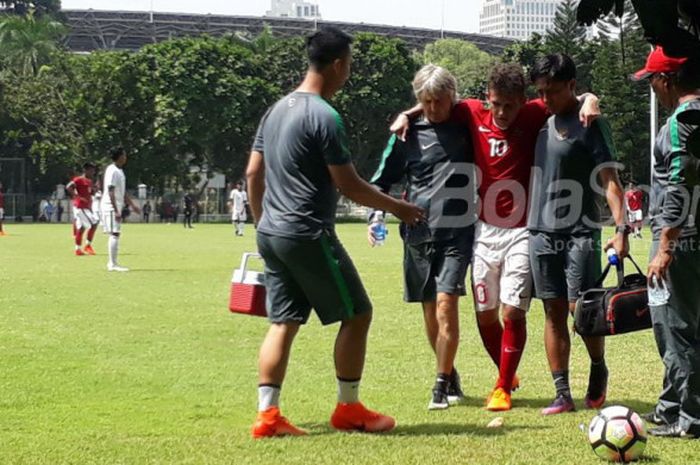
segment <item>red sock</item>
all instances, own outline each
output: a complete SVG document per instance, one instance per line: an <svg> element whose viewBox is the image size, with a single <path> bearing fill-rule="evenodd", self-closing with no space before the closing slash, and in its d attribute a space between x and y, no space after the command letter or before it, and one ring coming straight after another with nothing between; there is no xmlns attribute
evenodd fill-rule
<svg viewBox="0 0 700 465"><path fill-rule="evenodd" d="M496 366L499 367L501 354L501 343L503 335L503 328L499 320L495 322L487 326L478 325L480 334L483 344Z"/></svg>
<svg viewBox="0 0 700 465"><path fill-rule="evenodd" d="M88 230L87 239L90 243L92 242L97 228L95 225Z"/></svg>
<svg viewBox="0 0 700 465"><path fill-rule="evenodd" d="M501 363L499 369L499 378L497 386L502 388L508 392L510 392L513 380L518 368L519 364L525 345L527 337L526 323L526 319L504 319L504 329L501 347Z"/></svg>
<svg viewBox="0 0 700 465"><path fill-rule="evenodd" d="M83 232L84 234L84 228L81 228L77 230L75 236L75 242L76 246L81 246L82 242Z"/></svg>

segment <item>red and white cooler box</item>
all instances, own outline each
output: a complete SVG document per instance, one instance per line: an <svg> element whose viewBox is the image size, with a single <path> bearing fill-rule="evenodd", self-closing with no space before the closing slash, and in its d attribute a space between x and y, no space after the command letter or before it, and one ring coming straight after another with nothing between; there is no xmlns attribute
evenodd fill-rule
<svg viewBox="0 0 700 465"><path fill-rule="evenodd" d="M240 268L235 270L233 274L230 291L229 308L230 312L266 317L267 315L265 305L266 298L265 281L265 276L263 272L251 271L247 269L249 259L252 258L262 259L260 255L256 253L244 253L242 259Z"/></svg>

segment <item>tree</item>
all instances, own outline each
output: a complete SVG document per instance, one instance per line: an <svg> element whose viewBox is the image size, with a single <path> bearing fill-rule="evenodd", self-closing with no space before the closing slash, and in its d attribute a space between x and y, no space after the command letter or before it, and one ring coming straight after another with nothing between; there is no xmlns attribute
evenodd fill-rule
<svg viewBox="0 0 700 465"><path fill-rule="evenodd" d="M578 23L576 17L577 0L564 0L557 7L552 28L548 30L545 36L545 52L550 53L563 53L571 57L577 65L577 79L578 87L583 90L590 90L590 64L595 56L594 45L588 39L588 34L586 28Z"/></svg>
<svg viewBox="0 0 700 465"><path fill-rule="evenodd" d="M168 155L169 162L176 170L181 184L189 182L190 166L210 173L221 171L232 177L240 176L244 168L251 143L259 120L265 110L278 97L271 86L262 78L264 71L251 51L228 40L203 37L180 39L147 46L139 53L146 66L139 83L152 100L155 112L151 144L160 152Z"/></svg>
<svg viewBox="0 0 700 465"><path fill-rule="evenodd" d="M61 6L60 0L12 1L4 1L0 0L0 12L4 12L17 15L24 16L32 13L39 17L43 16L45 14L55 16L60 14Z"/></svg>
<svg viewBox="0 0 700 465"><path fill-rule="evenodd" d="M624 15L621 20L612 14L598 24L601 37L600 43L596 48L596 53L591 72L593 89L600 96L603 113L609 118L618 154L618 160L625 164L626 168L623 177L646 183L649 178L649 162L650 158L648 117L649 113L649 86L642 83L634 83L629 80L628 76L644 63L649 47L645 41L641 27L630 3L626 2Z"/></svg>
<svg viewBox="0 0 700 465"><path fill-rule="evenodd" d="M38 74L41 66L50 62L52 56L59 48L58 42L66 32L65 27L60 23L47 17L38 19L31 15L24 17L17 17L13 16L4 18L0 23L0 59L4 66L12 69L25 76Z"/></svg>
<svg viewBox="0 0 700 465"><path fill-rule="evenodd" d="M333 102L344 120L350 141L350 147L358 172L365 177L371 175L376 168L383 148L389 136L388 127L394 115L412 104L411 82L418 66L411 57L410 52L403 41L367 33L357 33L353 46L353 58L352 73L348 82L342 91L337 94Z"/></svg>
<svg viewBox="0 0 700 465"><path fill-rule="evenodd" d="M469 42L457 39L442 39L426 46L425 50L421 57L424 64L431 63L447 68L456 78L459 86L458 93L466 97L478 97L483 95L486 85L486 73L497 62L498 58L478 49L475 45Z"/></svg>

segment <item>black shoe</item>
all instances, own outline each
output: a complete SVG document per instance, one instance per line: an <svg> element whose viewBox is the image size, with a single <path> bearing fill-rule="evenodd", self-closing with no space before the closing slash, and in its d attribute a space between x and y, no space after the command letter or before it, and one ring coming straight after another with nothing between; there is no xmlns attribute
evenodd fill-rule
<svg viewBox="0 0 700 465"><path fill-rule="evenodd" d="M428 410L440 410L447 409L449 406L448 396L446 391L439 389L433 389L432 393L432 397L430 402L428 406Z"/></svg>
<svg viewBox="0 0 700 465"><path fill-rule="evenodd" d="M640 416L645 422L650 423L656 425L666 425L667 423L663 418L659 416L656 412L652 411L641 415Z"/></svg>
<svg viewBox="0 0 700 465"><path fill-rule="evenodd" d="M679 422L677 422L670 425L662 425L648 430L648 433L653 436L660 437L680 438L695 439L699 437L694 434L683 430Z"/></svg>
<svg viewBox="0 0 700 465"><path fill-rule="evenodd" d="M447 397L449 405L455 405L460 404L464 401L465 397L463 392L461 388L461 380L459 375L456 369L453 369L452 373L450 376L449 383L447 391Z"/></svg>

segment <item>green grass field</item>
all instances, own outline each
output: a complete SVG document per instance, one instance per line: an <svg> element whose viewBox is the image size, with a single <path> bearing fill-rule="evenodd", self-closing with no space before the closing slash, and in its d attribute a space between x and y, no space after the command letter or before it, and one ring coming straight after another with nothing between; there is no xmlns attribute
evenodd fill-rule
<svg viewBox="0 0 700 465"><path fill-rule="evenodd" d="M100 234L96 240L97 257L74 257L68 225L8 225L9 236L0 238L0 464L295 464L302 465L423 464L599 464L578 426L591 420L594 412L581 409L589 368L581 339L575 339L572 356L572 385L579 412L544 418L538 411L552 400L553 390L542 343L543 312L540 302L534 304L529 317L529 340L520 370L522 389L514 394L514 410L502 414L506 422L500 430L485 427L496 415L483 410L483 401L496 379L496 370L481 345L469 296L461 301L462 337L457 361L469 402L444 412L428 412L426 408L433 379L433 359L424 336L420 308L401 302L401 248L394 228L385 248L367 248L363 225L339 225L339 233L359 269L376 308L361 396L367 405L395 416L399 426L390 435L337 434L327 423L335 402L335 382L331 354L336 327L322 327L315 319L298 335L282 397L283 412L294 422L310 430L310 437L252 441L248 433L256 412L256 356L268 323L263 319L230 314L227 310L229 279L243 252L255 250L253 230L249 227L244 238L236 238L227 225L199 225L191 232L177 225L125 225L120 262L133 270L124 274L106 272L106 238ZM608 363L611 373L608 405L622 403L644 413L653 406L661 384L662 366L650 331L611 338L608 342ZM645 461L678 465L700 463L700 441L649 439ZM645 264L648 241L633 241L633 253Z"/></svg>

